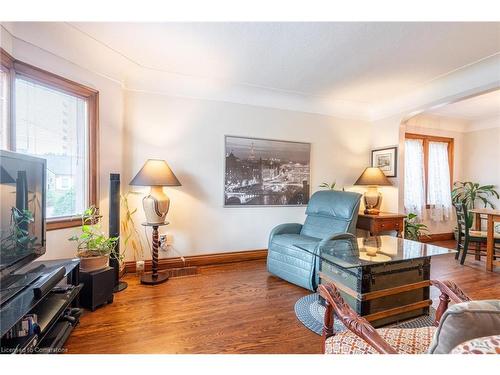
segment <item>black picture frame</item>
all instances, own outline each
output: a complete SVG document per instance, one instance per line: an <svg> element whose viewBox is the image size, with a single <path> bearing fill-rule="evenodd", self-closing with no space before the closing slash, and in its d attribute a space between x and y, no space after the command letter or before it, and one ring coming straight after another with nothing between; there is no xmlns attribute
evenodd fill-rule
<svg viewBox="0 0 500 375"><path fill-rule="evenodd" d="M397 169L398 147L396 146L387 147L374 149L371 150L371 166L381 168L385 175L388 177L394 178L397 177ZM382 166L381 162L382 156L384 159L384 164Z"/></svg>

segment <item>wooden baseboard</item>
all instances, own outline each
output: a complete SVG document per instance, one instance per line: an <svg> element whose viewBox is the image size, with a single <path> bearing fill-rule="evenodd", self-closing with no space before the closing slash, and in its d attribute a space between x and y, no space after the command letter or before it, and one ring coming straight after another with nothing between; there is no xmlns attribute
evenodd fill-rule
<svg viewBox="0 0 500 375"><path fill-rule="evenodd" d="M261 249L255 250L222 253L208 254L184 257L184 262L180 257L159 259L158 267L160 270L165 269L182 268L186 267L203 266L255 260L266 259L267 255L267 249ZM127 273L131 273L135 272L136 265L136 261L125 261L125 269ZM151 271L151 260L145 260L145 271Z"/></svg>
<svg viewBox="0 0 500 375"><path fill-rule="evenodd" d="M422 236L419 241L425 243L439 241L454 240L454 233L439 233L437 234L429 234L429 236Z"/></svg>

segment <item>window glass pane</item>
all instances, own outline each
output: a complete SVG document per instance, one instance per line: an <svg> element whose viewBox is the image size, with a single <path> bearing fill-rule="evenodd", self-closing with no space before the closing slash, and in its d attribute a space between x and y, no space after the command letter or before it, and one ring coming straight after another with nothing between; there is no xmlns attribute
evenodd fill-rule
<svg viewBox="0 0 500 375"><path fill-rule="evenodd" d="M15 78L15 142L14 149L18 152L41 156L47 160L47 217L61 217L74 215L82 213L87 204L87 140L87 104L85 100L47 87L22 78Z"/></svg>

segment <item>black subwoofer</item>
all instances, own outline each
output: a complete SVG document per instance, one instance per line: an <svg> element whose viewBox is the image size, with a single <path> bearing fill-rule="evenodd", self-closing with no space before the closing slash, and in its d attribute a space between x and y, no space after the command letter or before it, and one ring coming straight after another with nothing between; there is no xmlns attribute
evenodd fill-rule
<svg viewBox="0 0 500 375"><path fill-rule="evenodd" d="M110 176L109 201L109 237L120 237L120 174L111 173ZM124 290L128 286L126 282L120 281L120 264L118 260L120 252L120 245L118 240L115 247L114 253L110 258L110 265L114 270L114 292L118 292Z"/></svg>
<svg viewBox="0 0 500 375"><path fill-rule="evenodd" d="M98 307L105 304L109 304L113 302L114 276L114 271L112 267L106 267L105 269L89 272L84 272L80 271L80 280L84 285L80 293L80 305L93 311Z"/></svg>

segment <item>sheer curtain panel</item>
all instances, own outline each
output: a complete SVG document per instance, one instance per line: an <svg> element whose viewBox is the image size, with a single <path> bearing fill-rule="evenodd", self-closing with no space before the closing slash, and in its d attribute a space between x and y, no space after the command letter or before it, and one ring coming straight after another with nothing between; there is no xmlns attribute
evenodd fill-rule
<svg viewBox="0 0 500 375"><path fill-rule="evenodd" d="M450 217L452 204L451 197L450 171L448 153L448 144L443 142L437 142L429 141L428 166L428 176L427 197L427 201L430 206L430 216L433 221L447 221Z"/></svg>
<svg viewBox="0 0 500 375"><path fill-rule="evenodd" d="M404 205L407 213L416 213L421 219L425 205L424 182L424 157L423 144L422 140L416 139L407 139L405 142L405 169L404 192Z"/></svg>

